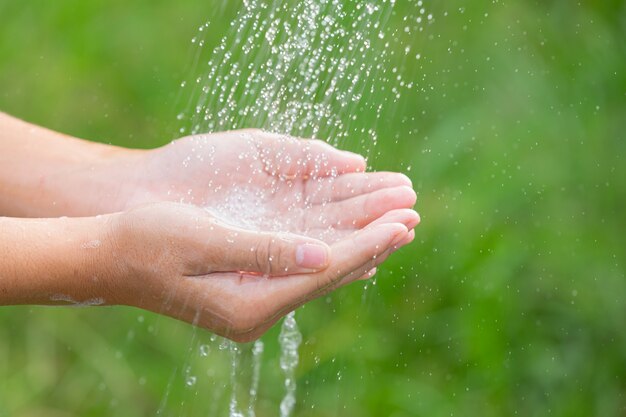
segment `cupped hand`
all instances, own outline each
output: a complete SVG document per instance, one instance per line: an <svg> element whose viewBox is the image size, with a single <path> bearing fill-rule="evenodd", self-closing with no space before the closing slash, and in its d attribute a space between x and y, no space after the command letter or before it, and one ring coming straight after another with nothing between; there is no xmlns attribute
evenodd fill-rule
<svg viewBox="0 0 626 417"><path fill-rule="evenodd" d="M195 206L172 203L158 203L144 206L112 216L108 231L111 256L111 297L106 299L109 303L130 305L168 315L209 329L219 334L237 341L248 341L259 337L282 316L309 301L357 279L370 276L378 265L391 253L413 239L412 230L420 220L412 210L395 210L382 216L362 229L344 237L329 246L316 240L288 233L274 233L242 229L223 222L206 211Z"/></svg>
<svg viewBox="0 0 626 417"><path fill-rule="evenodd" d="M118 215L114 233L120 263L116 302L136 306L191 322L238 341L251 340L258 337L283 315L308 301L355 280L371 277L379 265L396 249L412 241L419 217L412 209L416 196L407 177L396 173L365 173L365 161L361 156L336 149L322 141L297 139L255 130L245 130L183 138L156 150L138 153L128 172L126 187L116 194L118 207L127 211ZM139 205L163 201L176 202L153 204L134 209Z"/></svg>
<svg viewBox="0 0 626 417"><path fill-rule="evenodd" d="M120 207L124 209L148 202L171 201L196 205L205 208L224 221L251 229L269 231L283 231L307 235L332 243L358 230L391 210L412 208L416 198L409 179L402 174L385 172L365 173L365 161L360 155L339 150L319 140L307 140L255 130L243 130L214 134L199 135L183 138L161 148L141 154L139 160L130 167L134 172L127 191L120 194Z"/></svg>

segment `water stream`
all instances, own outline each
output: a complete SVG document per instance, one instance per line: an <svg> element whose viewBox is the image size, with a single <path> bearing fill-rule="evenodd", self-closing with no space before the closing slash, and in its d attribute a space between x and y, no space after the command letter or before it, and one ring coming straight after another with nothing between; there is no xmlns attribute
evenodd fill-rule
<svg viewBox="0 0 626 417"><path fill-rule="evenodd" d="M297 385L295 372L299 358L298 349L302 341L302 336L298 328L295 318L295 312L291 312L284 319L279 339L281 350L280 366L284 373L285 379L285 395L280 404L280 417L288 417L292 414L296 401L296 391Z"/></svg>
<svg viewBox="0 0 626 417"><path fill-rule="evenodd" d="M278 133L301 137L321 137L333 145L356 150L371 157L378 139L377 122L385 111L393 111L403 90L419 88L417 80L405 79L401 63L408 59L421 59L421 52L414 50L416 35L434 18L427 13L422 1L404 1L399 11L395 0L363 2L354 0L244 0L241 8L206 60L203 59L211 25L202 24L192 42L196 50L190 79L183 81L181 87L187 103L178 116L179 134L192 134L223 131L254 127ZM259 385L264 344L258 340L252 347L227 344L231 359L229 417L254 417ZM296 405L296 370L302 338L293 312L283 320L279 341L281 351L280 366L284 375L285 394L279 407L281 417L291 416ZM264 200L264 193L271 196L273 190L247 192L243 190L207 207L216 216L242 227L280 230L281 224L258 224L258 213L250 213L249 207L263 206L248 199ZM245 402L240 397L242 355L244 350L252 350L252 377ZM389 18L402 12L402 26L388 26ZM207 346L199 351L202 356L208 355L211 348Z"/></svg>
<svg viewBox="0 0 626 417"><path fill-rule="evenodd" d="M253 359L252 372L252 380L249 391L248 417L256 417L255 408L257 400L260 378L260 374L262 363L262 357L264 350L264 344L260 339L254 342L252 350Z"/></svg>

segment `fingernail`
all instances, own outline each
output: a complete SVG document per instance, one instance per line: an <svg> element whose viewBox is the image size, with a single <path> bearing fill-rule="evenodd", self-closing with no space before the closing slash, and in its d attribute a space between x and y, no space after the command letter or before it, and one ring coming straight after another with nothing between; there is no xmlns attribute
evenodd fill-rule
<svg viewBox="0 0 626 417"><path fill-rule="evenodd" d="M308 244L302 244L297 247L296 254L296 262L299 267L311 269L318 269L326 266L328 262L328 251L326 247L319 245L306 243Z"/></svg>

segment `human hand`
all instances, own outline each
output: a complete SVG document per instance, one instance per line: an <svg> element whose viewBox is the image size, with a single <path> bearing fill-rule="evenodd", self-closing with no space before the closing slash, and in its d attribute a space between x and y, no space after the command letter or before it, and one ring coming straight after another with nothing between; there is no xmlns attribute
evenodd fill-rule
<svg viewBox="0 0 626 417"><path fill-rule="evenodd" d="M0 214L15 217L53 218L63 216L82 217L123 211L140 204L162 201L184 202L205 207L238 223L247 222L247 226L262 229L283 230L322 236L328 241L333 241L378 217L389 210L411 207L415 200L410 181L404 175L392 173L363 173L366 164L361 156L338 150L320 141L301 140L254 130L247 130L187 137L155 150L134 150L80 140L44 129L0 113L0 143L4 146L0 156ZM249 210L228 210L238 203L247 203Z"/></svg>
<svg viewBox="0 0 626 417"><path fill-rule="evenodd" d="M206 208L224 220L234 224L258 230L291 232L315 237L330 243L334 242L361 228L391 210L411 208L415 202L415 194L411 188L411 181L402 174L384 172L376 173L364 173L366 161L359 155L338 150L320 140L304 140L257 130L243 130L214 134L200 135L184 138L158 149L138 154L130 165L124 158L126 167L114 169L118 172L131 171L124 176L130 180L116 182L123 188L113 199L108 198L102 204L116 203L115 211L150 202L165 201L183 202Z"/></svg>
<svg viewBox="0 0 626 417"><path fill-rule="evenodd" d="M413 239L412 230L420 220L412 210L398 210L384 215L366 227L328 246L312 239L287 233L268 233L237 228L222 222L206 211L193 206L173 203L159 203L145 206L111 216L104 252L109 259L101 261L111 266L109 284L111 294L106 299L107 304L125 304L168 315L206 328L236 341L248 341L257 338L273 325L279 318L303 304L357 279L370 276L375 268L393 252Z"/></svg>
<svg viewBox="0 0 626 417"><path fill-rule="evenodd" d="M366 164L360 156L337 150L319 141L304 141L253 130L184 138L162 148L150 151L129 150L71 139L9 118L9 135L3 138L14 152L3 159L7 197L0 202L0 209L7 215L38 217L74 216L81 217L35 220L5 219L5 234L0 242L12 255L0 274L6 284L0 298L0 304L127 304L156 311L198 324L237 340L254 339L273 324L280 316L311 299L354 280L372 276L376 267L395 249L414 239L413 228L420 219L410 208L416 200L408 179L399 173L363 173ZM330 251L326 268L299 262L297 243L310 242L311 236L324 240L315 242ZM131 210L134 206L163 200L191 203L197 207L162 203ZM28 170L19 161L33 154L37 162ZM239 250L262 238L265 245L251 245L248 252ZM112 212L107 216L83 217ZM56 146L38 146L44 141ZM217 252L231 261L215 257ZM218 225L220 233L210 233ZM285 243L285 235L294 241Z"/></svg>

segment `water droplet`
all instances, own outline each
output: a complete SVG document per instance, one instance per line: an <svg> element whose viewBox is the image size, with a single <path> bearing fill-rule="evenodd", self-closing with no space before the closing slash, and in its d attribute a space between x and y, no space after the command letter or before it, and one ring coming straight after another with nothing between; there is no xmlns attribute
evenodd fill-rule
<svg viewBox="0 0 626 417"><path fill-rule="evenodd" d="M209 355L210 351L210 346L206 344L202 344L199 349L200 351L200 355L203 357L205 357Z"/></svg>

